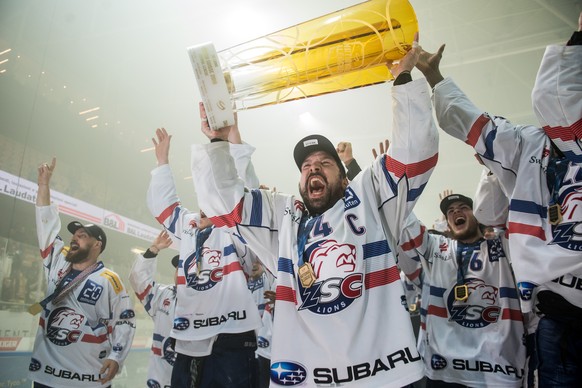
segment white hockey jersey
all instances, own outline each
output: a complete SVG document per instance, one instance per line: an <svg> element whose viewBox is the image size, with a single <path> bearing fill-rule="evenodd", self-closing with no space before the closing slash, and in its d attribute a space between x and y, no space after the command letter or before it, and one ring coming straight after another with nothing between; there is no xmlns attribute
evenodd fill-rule
<svg viewBox="0 0 582 388"><path fill-rule="evenodd" d="M509 260L505 253L503 239L483 240L465 247L474 251L465 258L466 266L459 266L458 249L464 248L462 243L442 236L429 234L423 224L412 214L408 220L402 236L398 263L405 273L417 274L419 259L423 269L422 321L419 348L425 364L426 376L433 379L475 387L520 387L524 374L526 350L523 341L525 331L518 293ZM468 299L464 301L455 300L454 290L459 281L468 286Z"/></svg>
<svg viewBox="0 0 582 388"><path fill-rule="evenodd" d="M104 267L101 261L98 267L66 296L57 306L50 301L41 313L29 370L29 379L49 386L70 387L102 387L98 380L103 361L107 358L117 361L121 370L125 359L129 353L135 332L135 314L131 300L119 276L114 272ZM36 207L36 221L39 244L47 285L47 295L51 295L71 264L65 260L64 243L58 235L61 227L57 206L53 204L49 206Z"/></svg>
<svg viewBox="0 0 582 388"><path fill-rule="evenodd" d="M582 198L578 194L582 188L582 171L577 163L567 163L563 177L557 180L547 179L547 173L550 162L550 139L540 127L515 125L501 117L491 116L477 108L455 84L452 80L447 78L434 87L434 103L440 127L449 134L471 145L480 156L486 166L496 175L503 191L509 197L509 210L507 226L511 258L522 300L522 310L531 311L535 288L542 284L578 307L582 307L582 239L579 231L582 220ZM549 186L558 187L556 198L561 208L562 220L557 226L550 223L548 211L552 197Z"/></svg>
<svg viewBox="0 0 582 388"><path fill-rule="evenodd" d="M264 262L267 268L277 267L277 286L271 357L271 385L386 387L401 387L423 377L423 367L416 347L409 314L406 310L403 289L393 255L403 223L419 197L436 163L438 155L438 133L432 119L429 95L424 79L392 87L395 109L393 139L389 151L356 177L346 189L344 198L318 218L308 236L303 256L316 268L317 282L305 289L297 277L299 260L297 235L302 216L307 213L302 202L293 196L261 190L246 192L237 174L226 144L221 142L192 146L193 179L201 206L216 225L239 234L262 259L272 258L271 262Z"/></svg>
<svg viewBox="0 0 582 388"><path fill-rule="evenodd" d="M247 282L248 288L259 311L259 314L262 316L267 304L268 300L264 296L264 292L267 291L274 290L274 282L275 280L272 275L265 270L258 278L254 279L250 277Z"/></svg>
<svg viewBox="0 0 582 388"><path fill-rule="evenodd" d="M255 354L264 358L269 359L271 358L271 354L272 336L273 331L274 309L270 304L266 304L262 317L262 325L259 329L257 335L257 349Z"/></svg>
<svg viewBox="0 0 582 388"><path fill-rule="evenodd" d="M582 163L582 46L578 45L571 46L551 45L546 48L537 76L532 95L532 99L534 110L545 132L562 152L572 161L576 163Z"/></svg>
<svg viewBox="0 0 582 388"><path fill-rule="evenodd" d="M147 382L148 387L170 388L172 371L176 357L173 340L170 335L173 324L176 301L176 286L159 284L154 280L157 267L157 257L146 258L141 254L137 254L129 276L130 283L138 298L143 305L146 311L152 318L154 323L151 352L148 365Z"/></svg>
<svg viewBox="0 0 582 388"><path fill-rule="evenodd" d="M147 196L148 207L157 220L180 242L180 258L178 268L177 301L171 336L176 339L176 351L192 356L204 356L210 354L214 338L221 333L239 333L258 329L261 324L259 313L247 287L247 279L245 273L252 271L252 261L256 259L247 247L236 237L217 229L212 229L200 252L200 261L196 256L196 239L202 232L196 227L200 215L182 207L175 190L175 186L170 167L166 164L152 170L152 176Z"/></svg>

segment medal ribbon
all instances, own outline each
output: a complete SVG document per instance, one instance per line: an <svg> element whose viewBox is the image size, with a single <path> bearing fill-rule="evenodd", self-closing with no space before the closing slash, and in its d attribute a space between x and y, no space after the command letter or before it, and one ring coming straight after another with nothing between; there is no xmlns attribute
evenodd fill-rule
<svg viewBox="0 0 582 388"><path fill-rule="evenodd" d="M201 251L204 243L205 243L209 236L212 231L213 227L211 226L210 226L198 232L196 236L196 249L195 254L196 266L199 273L200 270L202 265L201 258Z"/></svg>
<svg viewBox="0 0 582 388"><path fill-rule="evenodd" d="M298 258L298 267L304 264L303 256L306 243L309 235L312 229L315 222L319 217L310 218L307 214L303 214L300 223L298 230L297 240Z"/></svg>
<svg viewBox="0 0 582 388"><path fill-rule="evenodd" d="M457 273L457 285L461 285L465 284L465 274L467 273L469 264L472 256L475 251L478 250L483 240L479 238L479 240L473 243L469 244L464 244L459 241L456 250L456 257L458 266Z"/></svg>
<svg viewBox="0 0 582 388"><path fill-rule="evenodd" d="M547 186L550 191L551 195L550 205L559 204L559 190L562 184L563 179L566 173L569 164L566 158L560 158L553 156L551 156L548 164L546 178L547 176Z"/></svg>
<svg viewBox="0 0 582 388"><path fill-rule="evenodd" d="M78 274L69 282L65 284L65 281L73 266L69 266L69 267L52 294L48 296L39 303L44 308L52 301L54 305L58 305L72 290L87 278L90 274L99 269L103 267L103 262L97 262L92 265L86 268Z"/></svg>

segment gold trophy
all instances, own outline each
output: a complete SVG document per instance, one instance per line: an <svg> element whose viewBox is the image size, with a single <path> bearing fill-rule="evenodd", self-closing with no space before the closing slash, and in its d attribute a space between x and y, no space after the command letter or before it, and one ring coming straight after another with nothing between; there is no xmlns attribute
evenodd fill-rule
<svg viewBox="0 0 582 388"><path fill-rule="evenodd" d="M394 79L387 66L402 58L411 47L418 25L414 11L408 0L370 0L218 52L210 42L188 48L189 53L211 128L217 129L234 123L233 111L253 108L385 82Z"/></svg>

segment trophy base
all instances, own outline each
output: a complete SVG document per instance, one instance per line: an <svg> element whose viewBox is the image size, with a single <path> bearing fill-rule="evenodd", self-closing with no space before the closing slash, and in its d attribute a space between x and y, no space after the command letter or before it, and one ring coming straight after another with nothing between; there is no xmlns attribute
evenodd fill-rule
<svg viewBox="0 0 582 388"><path fill-rule="evenodd" d="M234 114L230 96L217 53L212 43L206 43L193 46L187 49L194 71L211 130L215 130L235 124Z"/></svg>

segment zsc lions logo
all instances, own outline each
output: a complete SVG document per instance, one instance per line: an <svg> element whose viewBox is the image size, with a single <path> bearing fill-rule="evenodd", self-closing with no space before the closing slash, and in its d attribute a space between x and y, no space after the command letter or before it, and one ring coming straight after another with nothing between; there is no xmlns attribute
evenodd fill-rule
<svg viewBox="0 0 582 388"><path fill-rule="evenodd" d="M498 288L491 285L487 284L481 279L471 278L473 279L466 279L465 283L468 288L468 299L465 301L456 301L452 289L449 294L447 302L450 315L450 320L456 322L464 327L471 328L480 328L488 326L489 324L497 322L500 317L501 309L497 304L498 296Z"/></svg>
<svg viewBox="0 0 582 388"><path fill-rule="evenodd" d="M194 253L186 259L184 263L184 269L187 269L186 276L187 286L198 291L204 291L213 288L218 282L222 281L223 269L220 265L220 261L222 256L222 252L218 250L214 250L204 247L201 250L202 267L207 268L198 272L198 266Z"/></svg>
<svg viewBox="0 0 582 388"><path fill-rule="evenodd" d="M302 383L306 380L307 376L307 372L305 368L300 364L294 362L288 361L282 361L271 364L271 372L270 370L271 381L279 385L287 386L291 386L298 385Z"/></svg>
<svg viewBox="0 0 582 388"><path fill-rule="evenodd" d="M552 225L552 231L553 239L549 244L556 244L565 249L573 251L582 251L582 189L581 185L577 185L569 187L560 194L559 199L561 206L562 221L557 225ZM582 178L582 168L569 166L566 175L568 177L573 177L578 183Z"/></svg>
<svg viewBox="0 0 582 388"><path fill-rule="evenodd" d="M66 346L79 340L82 335L82 331L79 330L85 319L83 315L79 314L73 309L66 307L61 307L52 311L48 319L46 333L47 338L54 344L60 346Z"/></svg>
<svg viewBox="0 0 582 388"><path fill-rule="evenodd" d="M298 281L302 302L300 309L308 309L314 313L327 315L341 311L349 306L354 300L362 295L363 277L362 273L355 273L356 265L356 247L350 244L340 244L333 240L325 240L325 241L313 244L305 251L304 255L312 265L316 276L318 280L310 288L304 288L300 281Z"/></svg>

